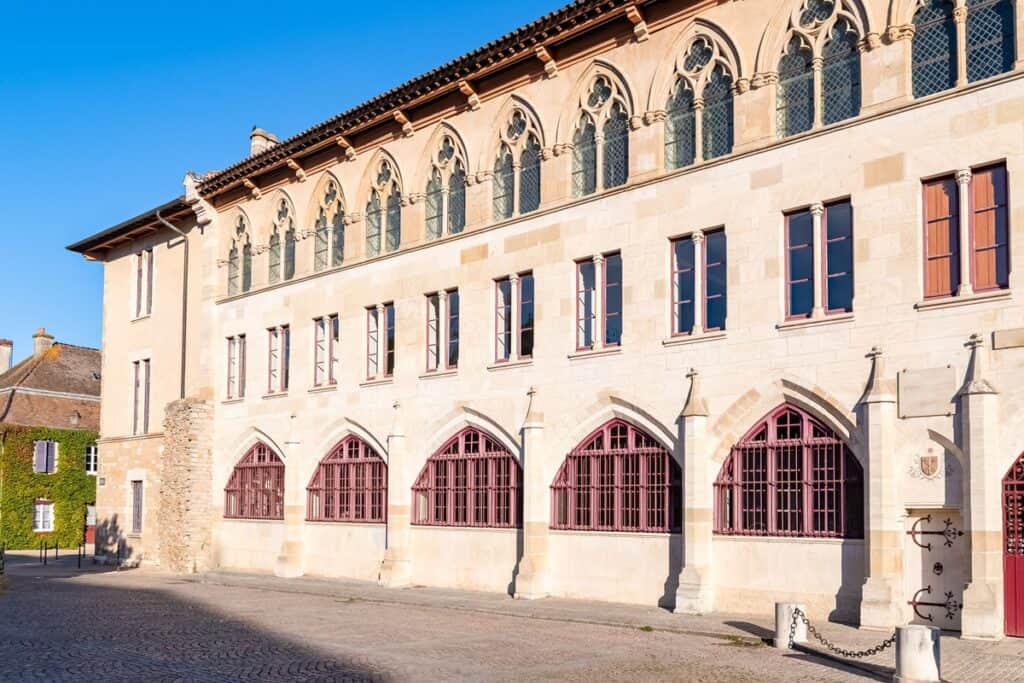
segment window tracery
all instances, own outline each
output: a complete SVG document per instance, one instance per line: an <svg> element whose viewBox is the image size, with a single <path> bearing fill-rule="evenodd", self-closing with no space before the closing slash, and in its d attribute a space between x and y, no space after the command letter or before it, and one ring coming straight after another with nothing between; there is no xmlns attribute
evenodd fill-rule
<svg viewBox="0 0 1024 683"><path fill-rule="evenodd" d="M373 178L366 210L366 253L368 257L380 255L383 237L385 252L391 252L399 249L401 238L401 208L402 204L401 191L397 176L389 160L383 159L380 163Z"/></svg>
<svg viewBox="0 0 1024 683"><path fill-rule="evenodd" d="M540 203L541 157L540 135L535 123L523 110L517 107L512 112L507 123L499 132L500 146L493 170L494 176L492 192L494 220L503 220L518 214L530 213L538 208Z"/></svg>
<svg viewBox="0 0 1024 683"><path fill-rule="evenodd" d="M620 85L605 74L598 74L593 79L589 89L582 99L573 138L573 195L579 197L624 184L629 176L629 108L627 99Z"/></svg>
<svg viewBox="0 0 1024 683"><path fill-rule="evenodd" d="M466 191L467 179L466 166L460 149L450 135L445 135L431 161L431 172L426 188L426 237L429 241L444 236L446 228L448 234L457 234L463 231L466 221Z"/></svg>
<svg viewBox="0 0 1024 683"><path fill-rule="evenodd" d="M240 292L247 292L251 289L252 281L252 246L248 230L248 225L244 216L239 215L235 224L228 260L228 295L234 295Z"/></svg>
<svg viewBox="0 0 1024 683"><path fill-rule="evenodd" d="M689 166L699 160L711 159L730 153L733 143L733 85L734 75L720 45L708 35L700 34L693 39L677 59L675 68L676 80L666 105L666 139L665 144L666 168L673 169Z"/></svg>

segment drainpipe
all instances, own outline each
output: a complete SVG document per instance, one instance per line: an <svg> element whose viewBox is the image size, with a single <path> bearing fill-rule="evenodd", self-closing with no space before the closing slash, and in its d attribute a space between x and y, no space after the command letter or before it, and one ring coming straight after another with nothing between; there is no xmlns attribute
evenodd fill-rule
<svg viewBox="0 0 1024 683"><path fill-rule="evenodd" d="M181 343L181 355L180 394L179 398L184 400L186 393L186 375L187 331L188 279L189 257L189 247L187 235L164 218L157 210L155 216L160 223L183 238L183 269L182 302Z"/></svg>

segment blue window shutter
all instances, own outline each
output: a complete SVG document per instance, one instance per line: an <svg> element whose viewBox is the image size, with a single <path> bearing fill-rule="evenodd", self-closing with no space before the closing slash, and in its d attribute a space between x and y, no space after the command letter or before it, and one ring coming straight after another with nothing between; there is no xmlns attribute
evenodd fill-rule
<svg viewBox="0 0 1024 683"><path fill-rule="evenodd" d="M48 473L54 473L56 469L56 452L57 446L56 442L48 441L46 444L46 461L45 463L46 467L45 471Z"/></svg>
<svg viewBox="0 0 1024 683"><path fill-rule="evenodd" d="M41 441L34 442L34 449L33 468L34 472L45 472L46 460L46 443Z"/></svg>

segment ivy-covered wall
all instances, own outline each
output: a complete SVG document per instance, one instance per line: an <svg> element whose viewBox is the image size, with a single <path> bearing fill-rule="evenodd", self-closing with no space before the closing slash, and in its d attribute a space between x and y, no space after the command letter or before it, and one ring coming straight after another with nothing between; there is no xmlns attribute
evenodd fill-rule
<svg viewBox="0 0 1024 683"><path fill-rule="evenodd" d="M85 473L85 452L88 445L95 443L98 436L96 432L13 426L0 424L0 542L10 549L38 548L41 540L46 540L50 547L57 543L63 548L75 548L83 541L86 505L94 503L96 498L96 477ZM59 443L56 472L52 474L38 474L33 471L34 443L39 440L51 440ZM54 531L50 533L37 533L33 531L34 501L38 498L50 499L54 504Z"/></svg>

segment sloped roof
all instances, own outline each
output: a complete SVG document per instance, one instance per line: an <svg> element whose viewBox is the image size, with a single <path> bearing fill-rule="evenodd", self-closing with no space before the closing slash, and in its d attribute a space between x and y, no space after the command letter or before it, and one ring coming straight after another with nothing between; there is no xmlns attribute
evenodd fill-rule
<svg viewBox="0 0 1024 683"><path fill-rule="evenodd" d="M0 375L0 390L21 388L98 397L100 393L101 352L97 349L56 342L44 354L30 356Z"/></svg>

